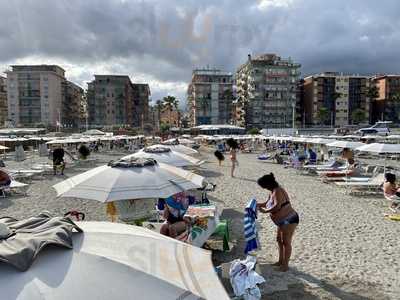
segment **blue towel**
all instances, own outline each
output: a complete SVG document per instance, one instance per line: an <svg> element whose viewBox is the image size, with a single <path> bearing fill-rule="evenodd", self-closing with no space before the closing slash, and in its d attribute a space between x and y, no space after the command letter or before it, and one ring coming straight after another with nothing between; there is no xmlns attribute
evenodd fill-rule
<svg viewBox="0 0 400 300"><path fill-rule="evenodd" d="M256 227L257 211L257 204L256 199L251 199L253 200L250 200L245 208L244 225L244 232L246 244L245 253L246 254L249 252L259 248L258 235Z"/></svg>

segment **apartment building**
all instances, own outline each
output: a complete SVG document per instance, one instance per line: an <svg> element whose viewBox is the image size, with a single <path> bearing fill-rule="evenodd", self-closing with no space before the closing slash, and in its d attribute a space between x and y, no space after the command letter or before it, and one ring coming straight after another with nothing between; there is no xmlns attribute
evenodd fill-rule
<svg viewBox="0 0 400 300"><path fill-rule="evenodd" d="M132 83L129 76L121 75L94 75L95 79L88 84L87 98L89 125L94 126L130 125L134 122L132 120L133 118Z"/></svg>
<svg viewBox="0 0 400 300"><path fill-rule="evenodd" d="M195 69L192 73L192 78L187 91L187 95L189 110L190 125L194 126L206 124L227 124L232 121L232 117L233 87L233 74L214 68L206 68L202 69Z"/></svg>
<svg viewBox="0 0 400 300"><path fill-rule="evenodd" d="M81 128L85 124L85 120L82 120L81 110L85 100L84 95L84 91L81 87L77 85L72 82L65 80L63 84L63 98L61 110L61 126L68 128Z"/></svg>
<svg viewBox="0 0 400 300"><path fill-rule="evenodd" d="M151 92L150 93L150 88L148 84L143 84L133 83L132 85L133 115L132 126L137 127L143 127L144 123L148 122L149 118L149 104Z"/></svg>
<svg viewBox="0 0 400 300"><path fill-rule="evenodd" d="M332 72L325 72L325 73L309 76L305 78L303 83L304 97L303 96L304 117L306 125L329 125L338 127L355 124L360 122L358 115L355 121L354 111L360 111L364 112L363 122L369 121L370 111L370 99L368 96L368 92L370 84L369 78L365 76L355 75L346 75L342 73Z"/></svg>
<svg viewBox="0 0 400 300"><path fill-rule="evenodd" d="M6 72L7 76L7 90L8 112L8 118L13 126L31 126L41 124L48 126L55 126L60 123L63 97L63 84L65 81L65 71L61 67L54 65L13 65L10 70Z"/></svg>
<svg viewBox="0 0 400 300"><path fill-rule="evenodd" d="M253 57L248 54L248 60L237 69L236 74L237 98L235 113L236 118L235 122L238 126L250 128L250 127L261 128L281 128L293 126L293 116L296 120L296 88L300 73L299 72L300 64L294 62L291 58L283 59L275 54L264 54Z"/></svg>
<svg viewBox="0 0 400 300"><path fill-rule="evenodd" d="M376 87L378 92L378 97L375 99L371 99L373 100L372 105L371 122L373 123L380 120L385 120L392 121L396 123L400 123L400 75L378 75L371 78L371 86Z"/></svg>
<svg viewBox="0 0 400 300"><path fill-rule="evenodd" d="M5 124L8 118L8 114L7 95L7 89L6 78L1 76L0 77L0 127L3 127Z"/></svg>

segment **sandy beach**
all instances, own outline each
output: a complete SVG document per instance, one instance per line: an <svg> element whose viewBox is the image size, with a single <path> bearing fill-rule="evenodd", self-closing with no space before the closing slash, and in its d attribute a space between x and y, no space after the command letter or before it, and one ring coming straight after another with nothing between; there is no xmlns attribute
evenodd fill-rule
<svg viewBox="0 0 400 300"><path fill-rule="evenodd" d="M201 149L202 158L207 160L199 172L217 185L216 190L208 195L215 201L224 207L222 218L231 220L230 229L233 248L228 252L214 251L213 257L215 265L244 257L243 220L244 207L253 196L259 201L264 201L269 193L258 187L256 180L265 173L273 172L279 183L287 189L294 207L299 212L300 220L293 242L293 254L290 271L286 273L278 273L269 265L277 260L277 252L275 238L275 227L267 215L260 215L260 237L263 248L258 255L259 268L267 282L262 288L266 299L400 299L400 258L398 254L400 247L399 233L400 223L383 219L383 214L388 212L387 204L381 195L364 197L358 196L351 196L333 185L325 184L314 177L298 175L293 169L284 169L282 166L257 160L256 154L238 154L239 164L235 179L229 176L230 161L225 161L222 167L218 166L211 149ZM45 179L33 180L30 184L27 196L15 196L0 200L0 215L22 218L34 215L45 210L53 214L62 214L71 209L76 209L85 212L88 220L106 220L105 207L101 202L58 198L51 186L64 179L84 171L89 168L67 168L65 176L46 176ZM36 158L19 163L7 159L6 166L12 169L28 166L34 162L49 160ZM98 165L119 157L105 154L95 154Z"/></svg>

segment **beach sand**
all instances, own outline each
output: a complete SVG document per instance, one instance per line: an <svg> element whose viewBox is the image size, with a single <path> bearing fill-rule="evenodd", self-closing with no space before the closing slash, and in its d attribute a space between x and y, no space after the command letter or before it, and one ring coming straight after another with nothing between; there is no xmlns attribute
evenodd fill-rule
<svg viewBox="0 0 400 300"><path fill-rule="evenodd" d="M298 175L293 169L285 169L279 165L258 161L255 154L238 154L239 165L234 179L229 176L230 161L224 161L223 166L219 167L211 149L202 149L202 155L207 161L198 173L205 175L213 183L217 184L216 191L209 193L210 198L224 207L222 219L230 219L231 242L233 246L229 252L213 251L213 260L216 265L244 257L243 214L246 203L254 196L259 201L264 201L269 193L257 186L256 180L266 173L273 172L278 180L288 191L294 207L300 215L300 223L293 239L293 255L289 273L278 273L270 265L278 259L275 238L275 227L267 215L260 215L260 239L263 247L258 254L258 268L267 281L262 287L265 299L400 299L400 255L399 222L385 220L382 215L388 212L388 206L380 195L373 197L358 197L347 195L344 190L318 181L315 177ZM58 215L62 214L69 210L76 209L85 213L88 220L107 220L104 204L94 201L57 198L52 185L87 169L67 166L66 176L46 176L45 180L33 180L28 190L28 196L15 196L0 200L0 216L11 216L17 218L29 217L45 210ZM48 160L35 158L20 163L5 161L10 168L28 166L34 162ZM96 154L99 165L124 154L111 156L106 154ZM225 285L229 292L229 285L225 280Z"/></svg>

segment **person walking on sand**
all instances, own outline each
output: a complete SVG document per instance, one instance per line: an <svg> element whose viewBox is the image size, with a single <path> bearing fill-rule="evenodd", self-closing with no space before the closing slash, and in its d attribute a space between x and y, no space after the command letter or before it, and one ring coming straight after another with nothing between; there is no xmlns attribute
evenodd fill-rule
<svg viewBox="0 0 400 300"><path fill-rule="evenodd" d="M229 152L232 165L231 166L231 177L233 178L236 165L238 165L237 156L238 143L233 139L231 138L227 140L227 143L230 148L230 152Z"/></svg>
<svg viewBox="0 0 400 300"><path fill-rule="evenodd" d="M266 202L257 204L258 210L263 213L269 213L272 220L277 227L277 240L279 251L279 261L273 265L279 266L281 272L286 272L289 268L289 263L292 251L292 238L295 230L299 222L299 217L297 213L293 208L290 202L288 194L278 183L272 173L260 177L257 182L261 188L269 190L271 194Z"/></svg>

